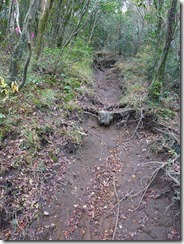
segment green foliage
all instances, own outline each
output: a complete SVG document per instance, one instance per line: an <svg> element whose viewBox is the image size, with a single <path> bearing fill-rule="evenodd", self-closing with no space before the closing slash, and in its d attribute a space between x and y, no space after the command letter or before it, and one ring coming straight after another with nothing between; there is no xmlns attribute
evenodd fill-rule
<svg viewBox="0 0 184 244"><path fill-rule="evenodd" d="M145 77L144 72L143 73L144 68L143 64L140 59L136 57L137 58L132 58L128 60L119 62L116 65L117 67L120 71L121 75L121 79L120 83L122 88L122 97L120 101L121 104L125 106L131 106L137 108L143 107L146 102L147 98L147 92L146 81Z"/></svg>
<svg viewBox="0 0 184 244"><path fill-rule="evenodd" d="M40 127L37 125L32 124L28 127L23 129L21 133L21 137L23 138L22 142L20 146L22 150L32 149L35 151L40 150L42 146L45 146L48 142L48 137L53 134L53 128L49 126L45 125L47 126Z"/></svg>
<svg viewBox="0 0 184 244"><path fill-rule="evenodd" d="M168 55L168 57L166 65L166 69L165 71L166 75L171 77L170 85L171 87L174 80L178 80L179 82L180 78L180 59L179 61L177 57L173 51L171 50Z"/></svg>
<svg viewBox="0 0 184 244"><path fill-rule="evenodd" d="M141 6L146 7L145 3L144 2L146 1L142 0L133 0L133 2L139 7L143 7Z"/></svg>
<svg viewBox="0 0 184 244"><path fill-rule="evenodd" d="M49 106L53 104L56 99L56 93L57 95L56 91L55 91L51 89L46 89L40 92L41 98L41 102L42 100L43 104L47 104Z"/></svg>
<svg viewBox="0 0 184 244"><path fill-rule="evenodd" d="M56 69L62 73L63 66L63 62L61 56L61 52L59 48L53 48L45 47L43 51L43 53L39 60L36 60L35 56L33 56L32 61L31 67L32 71L36 71L44 74L44 71L47 71L52 70L52 71ZM43 77L38 78L37 76L35 81L43 80ZM56 61L59 60L59 62ZM33 80L35 79L34 77ZM56 66L57 64L57 68Z"/></svg>
<svg viewBox="0 0 184 244"><path fill-rule="evenodd" d="M79 114L81 110L81 109L79 105L77 104L76 100L73 99L73 97L69 97L69 95L67 96L65 96L64 101L66 101L63 105L63 109L67 112L78 111Z"/></svg>
<svg viewBox="0 0 184 244"><path fill-rule="evenodd" d="M92 74L92 70L91 70L93 59L93 49L86 44L85 41L80 38L76 38L75 40L67 50L66 49L63 55L63 59L65 63L65 72L71 77L77 78L79 80L87 82L91 80Z"/></svg>
<svg viewBox="0 0 184 244"><path fill-rule="evenodd" d="M5 81L4 78L0 77L0 93L4 95L2 96L4 96L6 100L6 96L7 98L10 92L11 91L9 86L8 85Z"/></svg>
<svg viewBox="0 0 184 244"><path fill-rule="evenodd" d="M142 69L141 69L144 74L145 74L148 79L148 80L152 80L153 76L154 76L156 60L155 59L155 54L153 49L151 45L145 44L140 48L140 49L138 53L136 54L136 58L138 58L142 64Z"/></svg>
<svg viewBox="0 0 184 244"><path fill-rule="evenodd" d="M8 135L13 134L14 131L12 131L12 126L9 124L5 124L5 119L2 124L0 126L0 141L3 141Z"/></svg>
<svg viewBox="0 0 184 244"><path fill-rule="evenodd" d="M4 114L0 113L0 126L1 124L2 118L3 120L6 116Z"/></svg>
<svg viewBox="0 0 184 244"><path fill-rule="evenodd" d="M93 51L92 47L91 47L80 38L76 38L73 45L71 43L71 46L69 50L68 54L72 60L80 62L79 61L85 62L84 61L84 60L89 61L90 63Z"/></svg>
<svg viewBox="0 0 184 244"><path fill-rule="evenodd" d="M37 97L34 97L32 101L33 101L33 103L36 107L37 108L41 110L42 111L48 110L50 107L51 106L53 105L55 101L57 96L57 92L55 90L48 88L49 89L42 90L38 90L38 92Z"/></svg>
<svg viewBox="0 0 184 244"><path fill-rule="evenodd" d="M45 173L47 169L47 168L44 162L40 161L42 162L39 162L36 168L37 173L38 172Z"/></svg>
<svg viewBox="0 0 184 244"><path fill-rule="evenodd" d="M50 152L48 153L52 161L55 163L58 161L58 153L54 152Z"/></svg>
<svg viewBox="0 0 184 244"><path fill-rule="evenodd" d="M100 6L98 6L102 9L101 10L106 12L107 13L113 13L114 11L114 14L116 9L117 11L118 3L115 1L111 1L104 0L100 1Z"/></svg>
<svg viewBox="0 0 184 244"><path fill-rule="evenodd" d="M86 135L82 127L79 127L79 125L74 123L73 123L67 128L68 129L64 131L64 133L71 142L77 145L81 145L84 137Z"/></svg>
<svg viewBox="0 0 184 244"><path fill-rule="evenodd" d="M41 84L43 80L42 77L37 76L33 75L30 74L28 78L27 79L27 84L31 84L32 86L31 82L32 83L36 85Z"/></svg>
<svg viewBox="0 0 184 244"><path fill-rule="evenodd" d="M44 56L47 60L47 58L52 58L52 60L55 55L56 57L57 58L60 54L60 48L53 48L45 47L44 50ZM47 61L52 61L50 60L49 60Z"/></svg>
<svg viewBox="0 0 184 244"><path fill-rule="evenodd" d="M167 119L168 117L173 118L175 116L175 112L173 110L166 108L161 108L159 112L163 118Z"/></svg>
<svg viewBox="0 0 184 244"><path fill-rule="evenodd" d="M160 96L161 90L163 86L162 82L161 82L157 80L153 80L151 85L149 89L149 93L150 99L157 100L158 100Z"/></svg>
<svg viewBox="0 0 184 244"><path fill-rule="evenodd" d="M24 138L21 144L20 143L20 147L22 150L31 149L38 150L36 149L40 148L40 143L39 138L37 134L35 129L31 128L26 128L22 130L21 135Z"/></svg>

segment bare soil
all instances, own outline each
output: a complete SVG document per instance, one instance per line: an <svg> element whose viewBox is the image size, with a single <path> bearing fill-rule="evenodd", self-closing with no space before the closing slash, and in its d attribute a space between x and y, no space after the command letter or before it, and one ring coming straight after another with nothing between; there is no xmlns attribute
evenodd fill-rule
<svg viewBox="0 0 184 244"><path fill-rule="evenodd" d="M148 185L153 172L159 167L159 162L164 160L164 156L158 158L152 154L149 146L152 141L157 135L150 131L142 129L138 133L139 137L135 136L129 140L135 130L137 123L136 121L120 126L115 121L108 127L99 126L98 122L96 117L90 114L84 114L82 125L86 133L83 145L77 150L70 145L67 152L61 152L58 167L55 176L47 183L55 185L51 192L47 191L47 197L43 204L42 214L30 225L26 232L24 239L29 240L138 240L175 240L179 239L180 227L180 220L179 216L177 217L179 206L176 206L166 209L171 204L173 192L169 182L165 181L163 172L160 170L156 178L150 185L147 191L143 191L144 187ZM112 69L105 69L104 71L96 70L94 73L94 83L95 99L98 100L101 108L117 104L122 95L118 79L118 74ZM85 101L85 106L90 105L90 101ZM94 105L98 110L98 105Z"/></svg>

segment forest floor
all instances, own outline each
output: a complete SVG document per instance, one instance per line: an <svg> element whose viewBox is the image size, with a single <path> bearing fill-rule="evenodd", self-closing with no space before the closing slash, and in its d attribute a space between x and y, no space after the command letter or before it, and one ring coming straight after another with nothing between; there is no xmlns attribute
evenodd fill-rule
<svg viewBox="0 0 184 244"><path fill-rule="evenodd" d="M160 135L148 129L136 127L139 121L135 119L125 120L113 120L110 126L99 126L96 114L87 111L94 110L99 111L119 103L122 94L117 71L112 68L105 68L101 70L97 69L94 71L93 84L94 96L83 95L79 100L79 105L85 111L80 114L75 111L70 114L70 121L79 122L83 132L84 138L80 147L76 147L75 143L63 141L60 134L55 135L48 127L46 133L48 142L42 138L41 147L45 148L32 154L32 163L31 178L28 170L17 175L17 168L9 167L9 171L5 171L1 185L6 183L6 187L10 189L8 194L10 202L17 194L24 207L24 202L31 202L27 207L24 218L19 218L24 212L17 213L17 221L10 226L4 209L2 213L1 222L3 226L1 233L2 239L20 240L180 240L180 204L172 204L173 191L171 182L167 180L162 167L167 160L167 155L163 154L159 155L152 154L151 146L153 142L159 140ZM5 159L4 166L8 159L7 154L10 161L20 149L21 139L13 136L6 147L1 149L1 154ZM49 123L49 118L41 116L37 110L30 119L36 118L44 124ZM56 107L49 116L56 119L61 115ZM71 125L63 120L60 124L60 129L66 129ZM39 158L46 164L46 170L38 162ZM19 181L19 187L13 188L12 183ZM29 158L23 150L22 158L26 156L28 165ZM56 154L52 154L50 148L55 149ZM24 183L20 180L24 174ZM36 217L32 220L33 211ZM42 206L41 211L37 204ZM11 205L12 210L16 205Z"/></svg>

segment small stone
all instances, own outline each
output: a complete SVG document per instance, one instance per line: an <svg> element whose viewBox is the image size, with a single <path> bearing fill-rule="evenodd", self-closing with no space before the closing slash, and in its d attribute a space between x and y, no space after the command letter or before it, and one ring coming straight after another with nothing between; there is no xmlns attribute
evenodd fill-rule
<svg viewBox="0 0 184 244"><path fill-rule="evenodd" d="M56 225L53 223L51 223L51 227L52 229L55 228Z"/></svg>
<svg viewBox="0 0 184 244"><path fill-rule="evenodd" d="M45 211L42 213L46 216L48 216L50 214L46 211Z"/></svg>

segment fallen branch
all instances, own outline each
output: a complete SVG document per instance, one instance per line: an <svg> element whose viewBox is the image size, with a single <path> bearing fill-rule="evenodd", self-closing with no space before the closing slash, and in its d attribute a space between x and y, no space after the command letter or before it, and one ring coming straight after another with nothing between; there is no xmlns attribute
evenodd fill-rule
<svg viewBox="0 0 184 244"><path fill-rule="evenodd" d="M152 161L148 162L142 164L144 165L147 164L152 164L156 163L160 164L164 164L164 162L160 161L162 162L158 161Z"/></svg>
<svg viewBox="0 0 184 244"><path fill-rule="evenodd" d="M175 178L167 171L166 172L166 176L167 176L173 180L177 185L178 186L180 186L180 182Z"/></svg>
<svg viewBox="0 0 184 244"><path fill-rule="evenodd" d="M120 202L119 197L117 193L115 182L115 176L113 176L113 185L114 191L117 201L117 212L116 221L113 234L112 240L114 240L116 234L118 222L119 220L120 206Z"/></svg>
<svg viewBox="0 0 184 244"><path fill-rule="evenodd" d="M161 168L162 169L169 163L163 163L161 166L154 171L152 172L152 176L150 177L150 181L145 188L140 191L137 193L131 196L131 197L135 197L137 195L142 192L144 192L141 198L137 207L137 209L139 208L142 201L149 187L157 175Z"/></svg>
<svg viewBox="0 0 184 244"><path fill-rule="evenodd" d="M118 203L121 203L124 199L125 201L130 194L131 194L134 189L133 189L118 201L120 202ZM110 214L110 213L118 204L117 202L108 212L107 215L106 214L104 218L107 218Z"/></svg>

